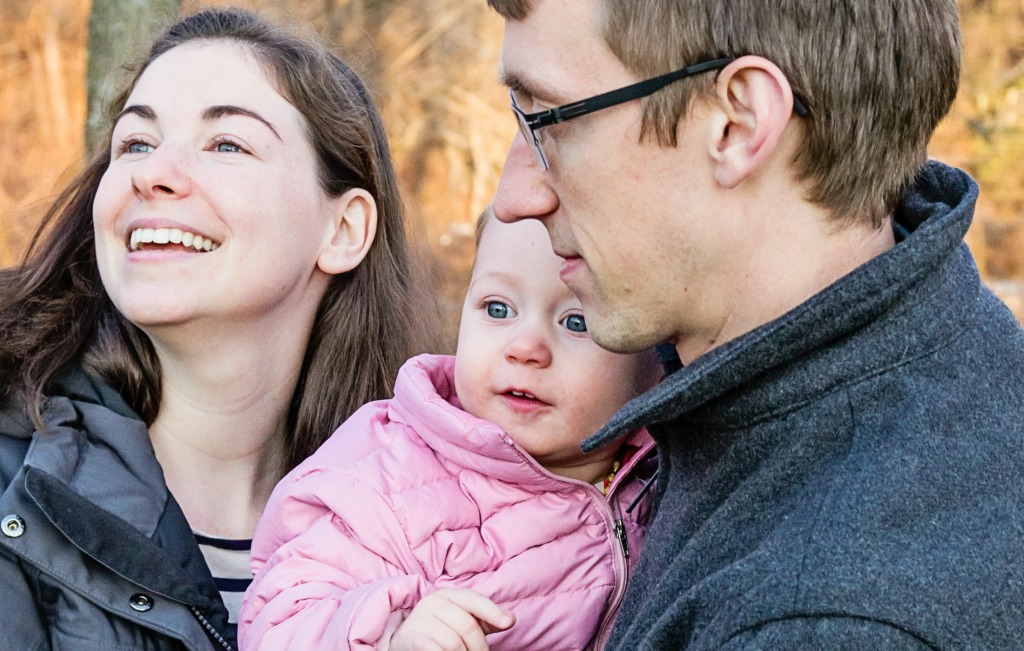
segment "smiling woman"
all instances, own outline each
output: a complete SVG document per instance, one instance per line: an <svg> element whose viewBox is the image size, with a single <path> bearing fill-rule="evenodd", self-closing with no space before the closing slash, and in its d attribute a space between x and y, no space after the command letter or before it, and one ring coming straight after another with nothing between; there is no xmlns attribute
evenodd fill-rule
<svg viewBox="0 0 1024 651"><path fill-rule="evenodd" d="M323 47L243 11L206 11L184 19L159 37L131 84L113 106L109 144L53 205L22 267L0 271L0 575L6 594L0 622L1 648L232 648L239 598L248 581L248 542L273 486L361 404L387 396L400 363L428 342L410 263L394 171L378 114L356 74Z"/></svg>

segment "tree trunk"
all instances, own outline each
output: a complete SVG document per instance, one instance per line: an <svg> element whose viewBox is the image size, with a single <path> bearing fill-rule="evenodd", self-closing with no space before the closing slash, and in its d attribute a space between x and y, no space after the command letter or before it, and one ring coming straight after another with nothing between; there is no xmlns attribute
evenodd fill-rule
<svg viewBox="0 0 1024 651"><path fill-rule="evenodd" d="M100 146L107 146L103 141L109 128L107 110L115 95L128 80L127 66L140 61L147 51L154 37L177 18L180 10L180 0L93 0L89 22L87 88L86 149L90 155Z"/></svg>

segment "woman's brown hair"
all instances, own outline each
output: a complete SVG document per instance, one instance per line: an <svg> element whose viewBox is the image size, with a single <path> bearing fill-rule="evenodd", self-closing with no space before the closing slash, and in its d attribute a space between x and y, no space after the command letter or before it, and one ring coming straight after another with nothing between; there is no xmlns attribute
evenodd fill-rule
<svg viewBox="0 0 1024 651"><path fill-rule="evenodd" d="M378 207L378 228L374 242L364 261L352 271L332 278L319 307L288 416L286 445L289 469L308 455L361 404L389 396L398 367L433 335L415 304L424 302L412 266L397 181L381 119L359 77L343 62L314 40L296 35L250 12L232 9L203 11L182 19L158 37L130 84L111 106L111 118L122 107L136 82L152 61L178 45L197 40L232 40L251 50L279 91L304 116L310 142L318 156L320 185L333 197L355 187L366 189L375 199ZM95 252L91 210L96 189L110 161L109 146L96 155L49 209L20 266L0 271L0 399L25 404L28 415L40 429L47 386L64 367L75 362L116 389L148 425L158 414L161 391L159 362L148 338L116 310L101 285Z"/></svg>

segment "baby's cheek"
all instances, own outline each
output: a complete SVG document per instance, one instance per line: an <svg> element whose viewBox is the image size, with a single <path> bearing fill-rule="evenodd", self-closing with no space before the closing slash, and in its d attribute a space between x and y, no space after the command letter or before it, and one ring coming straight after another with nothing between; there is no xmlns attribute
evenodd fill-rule
<svg viewBox="0 0 1024 651"><path fill-rule="evenodd" d="M664 375L664 368L654 348L641 353L624 355L618 355L624 387L627 392L624 400L627 401L647 391L660 382Z"/></svg>
<svg viewBox="0 0 1024 651"><path fill-rule="evenodd" d="M473 392L482 386L483 380L479 373L478 365L474 365L472 361L467 361L467 358L472 358L470 354L457 355L454 374L454 385L457 401L463 410L475 416L480 417L478 395Z"/></svg>
<svg viewBox="0 0 1024 651"><path fill-rule="evenodd" d="M602 367L600 375L605 400L616 404L616 409L646 390L647 385L650 380L648 370L636 355L608 354L612 357Z"/></svg>

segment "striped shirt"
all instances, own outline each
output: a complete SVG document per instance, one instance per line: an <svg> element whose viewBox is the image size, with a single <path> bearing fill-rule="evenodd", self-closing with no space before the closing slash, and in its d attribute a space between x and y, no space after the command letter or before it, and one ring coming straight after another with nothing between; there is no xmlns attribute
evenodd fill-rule
<svg viewBox="0 0 1024 651"><path fill-rule="evenodd" d="M243 597L253 578L249 564L252 540L236 540L216 538L193 531L196 540L214 579L217 588L220 593L229 613L229 622L233 628L237 625L238 617Z"/></svg>

